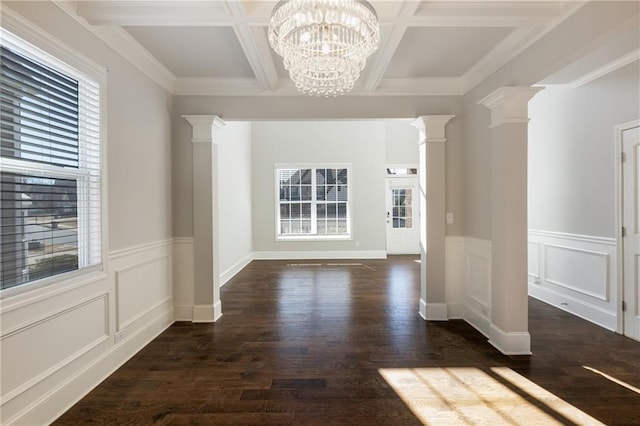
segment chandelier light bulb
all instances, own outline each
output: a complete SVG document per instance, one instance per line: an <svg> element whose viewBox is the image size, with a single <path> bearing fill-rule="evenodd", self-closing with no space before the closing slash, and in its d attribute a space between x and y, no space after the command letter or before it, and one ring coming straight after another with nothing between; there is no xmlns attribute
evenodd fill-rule
<svg viewBox="0 0 640 426"><path fill-rule="evenodd" d="M272 13L268 35L270 44L274 51L283 57L283 62L298 90L304 93L317 96L335 96L343 94L351 90L364 67L367 59L378 47L380 36L377 14L369 2L362 0L281 0L275 7Z"/></svg>

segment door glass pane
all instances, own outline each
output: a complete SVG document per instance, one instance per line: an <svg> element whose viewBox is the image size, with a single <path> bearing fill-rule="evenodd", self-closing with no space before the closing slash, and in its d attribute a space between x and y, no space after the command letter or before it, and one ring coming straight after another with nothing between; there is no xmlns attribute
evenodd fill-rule
<svg viewBox="0 0 640 426"><path fill-rule="evenodd" d="M394 189L392 191L392 199L393 203L392 210L392 224L393 228L412 228L412 189L409 188L405 189Z"/></svg>

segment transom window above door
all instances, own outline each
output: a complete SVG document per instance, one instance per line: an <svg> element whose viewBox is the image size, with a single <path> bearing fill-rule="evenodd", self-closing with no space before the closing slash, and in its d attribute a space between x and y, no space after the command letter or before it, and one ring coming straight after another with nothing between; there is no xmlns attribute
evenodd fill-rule
<svg viewBox="0 0 640 426"><path fill-rule="evenodd" d="M276 239L343 239L350 238L350 174L348 166L336 166L325 165L314 167L276 167Z"/></svg>

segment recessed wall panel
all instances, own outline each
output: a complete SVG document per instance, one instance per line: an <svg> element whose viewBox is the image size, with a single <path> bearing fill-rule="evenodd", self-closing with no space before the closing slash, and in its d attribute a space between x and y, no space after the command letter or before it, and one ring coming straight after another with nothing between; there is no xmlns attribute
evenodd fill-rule
<svg viewBox="0 0 640 426"><path fill-rule="evenodd" d="M68 308L56 314L8 333L0 340L0 350L3 367L0 381L3 400L10 399L23 390L28 388L69 362L81 355L108 337L108 324L107 295L105 294Z"/></svg>

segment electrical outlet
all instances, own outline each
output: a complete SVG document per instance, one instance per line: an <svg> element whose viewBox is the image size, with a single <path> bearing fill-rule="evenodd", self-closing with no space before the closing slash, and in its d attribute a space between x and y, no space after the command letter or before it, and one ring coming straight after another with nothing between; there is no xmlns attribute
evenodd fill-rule
<svg viewBox="0 0 640 426"><path fill-rule="evenodd" d="M358 240L356 241L355 242L355 247L360 247L360 241Z"/></svg>
<svg viewBox="0 0 640 426"><path fill-rule="evenodd" d="M453 212L447 212L446 215L446 223L449 224L453 224L454 220L454 217Z"/></svg>
<svg viewBox="0 0 640 426"><path fill-rule="evenodd" d="M117 332L114 336L114 343L116 344L123 340L126 336L126 335L125 331L119 331L121 332Z"/></svg>

